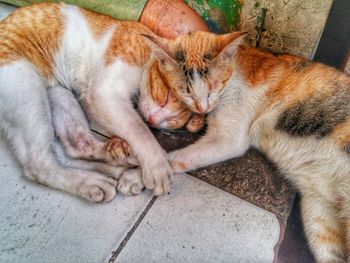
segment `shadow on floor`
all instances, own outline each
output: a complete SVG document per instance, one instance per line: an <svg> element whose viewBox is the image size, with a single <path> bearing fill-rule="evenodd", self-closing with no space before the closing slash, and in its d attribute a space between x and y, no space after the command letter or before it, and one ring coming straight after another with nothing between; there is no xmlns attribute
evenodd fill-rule
<svg viewBox="0 0 350 263"><path fill-rule="evenodd" d="M297 195L290 215L287 222L285 237L281 245L278 258L280 263L316 263L316 262L308 246L304 233L301 219L300 204L300 197L301 196Z"/></svg>

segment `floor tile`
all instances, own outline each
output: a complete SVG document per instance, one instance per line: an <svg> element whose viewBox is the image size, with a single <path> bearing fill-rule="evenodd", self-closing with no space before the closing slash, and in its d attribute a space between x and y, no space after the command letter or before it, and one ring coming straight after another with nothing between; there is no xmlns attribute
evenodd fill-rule
<svg viewBox="0 0 350 263"><path fill-rule="evenodd" d="M69 263L90 262L94 263L104 261L119 244L137 219L139 215L150 201L151 197L147 191L136 197L124 197L120 195L109 204L92 204L71 195L43 186L35 184L25 179L21 174L21 170L5 144L0 139L0 183L1 187L0 196L0 262L30 262L41 263L65 262Z"/></svg>
<svg viewBox="0 0 350 263"><path fill-rule="evenodd" d="M187 175L178 175L172 187L171 194L158 198L115 261L119 263L132 263L141 262L145 263L158 262L166 263L171 262L209 262L219 263L224 262L238 262L242 263L255 262L264 263L273 261L274 255L274 247L279 237L280 232L278 220L275 215L192 177Z"/></svg>

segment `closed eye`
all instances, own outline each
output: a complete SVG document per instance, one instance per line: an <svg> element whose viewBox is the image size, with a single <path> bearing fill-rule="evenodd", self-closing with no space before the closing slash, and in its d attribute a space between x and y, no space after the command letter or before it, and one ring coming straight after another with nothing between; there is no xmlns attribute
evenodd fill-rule
<svg viewBox="0 0 350 263"><path fill-rule="evenodd" d="M166 106L169 100L169 91L166 96L165 100L162 101L164 102L160 104L161 109L162 108Z"/></svg>

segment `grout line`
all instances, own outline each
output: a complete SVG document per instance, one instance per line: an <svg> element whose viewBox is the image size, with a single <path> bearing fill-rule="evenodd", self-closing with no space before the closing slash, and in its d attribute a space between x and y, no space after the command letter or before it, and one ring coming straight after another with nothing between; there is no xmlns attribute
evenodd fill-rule
<svg viewBox="0 0 350 263"><path fill-rule="evenodd" d="M115 261L121 252L124 247L125 247L127 243L138 227L143 219L151 208L155 202L157 200L158 196L153 196L151 200L146 207L143 212L142 212L133 226L128 232L116 250L112 252L112 255L108 261L108 263L112 263L115 262Z"/></svg>

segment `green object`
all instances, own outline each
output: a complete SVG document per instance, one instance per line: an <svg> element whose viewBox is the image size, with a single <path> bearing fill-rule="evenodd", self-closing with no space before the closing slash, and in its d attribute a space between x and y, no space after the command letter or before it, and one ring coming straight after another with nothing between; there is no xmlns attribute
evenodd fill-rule
<svg viewBox="0 0 350 263"><path fill-rule="evenodd" d="M266 15L268 9L266 8L261 8L260 11L259 15L257 17L256 34L256 47L258 47L260 42L262 32L263 32L264 23Z"/></svg>
<svg viewBox="0 0 350 263"><path fill-rule="evenodd" d="M185 0L185 2L199 14L205 21L211 31L218 33L224 33L232 31L237 31L239 26L240 18L241 4L239 0Z"/></svg>
<svg viewBox="0 0 350 263"><path fill-rule="evenodd" d="M123 20L139 20L145 5L148 0L46 0L42 1L38 0L0 0L3 2L18 6L25 6L34 3L48 2L52 2L56 3L63 2L68 4L72 4L100 13L105 14L118 19Z"/></svg>

